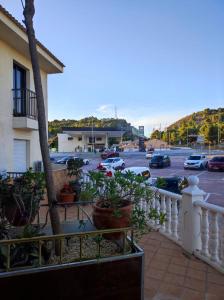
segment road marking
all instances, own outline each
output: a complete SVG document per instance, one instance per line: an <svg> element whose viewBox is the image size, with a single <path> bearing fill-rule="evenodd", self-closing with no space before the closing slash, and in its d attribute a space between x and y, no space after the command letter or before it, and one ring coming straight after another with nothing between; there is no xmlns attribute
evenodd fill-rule
<svg viewBox="0 0 224 300"><path fill-rule="evenodd" d="M194 175L199 176L205 173L207 171L203 171L197 174Z"/></svg>

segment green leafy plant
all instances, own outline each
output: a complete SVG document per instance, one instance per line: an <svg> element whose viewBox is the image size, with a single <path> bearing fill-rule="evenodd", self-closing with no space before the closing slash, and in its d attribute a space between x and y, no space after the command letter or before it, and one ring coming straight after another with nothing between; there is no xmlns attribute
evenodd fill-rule
<svg viewBox="0 0 224 300"><path fill-rule="evenodd" d="M144 200L149 208L149 211L151 211L152 201L154 194L149 188L143 177L137 176L130 171L124 174L120 172L115 173L114 177L108 177L100 172L89 172L90 182L91 187L89 191L91 191L91 198L96 201L101 208L110 208L114 209L114 215L117 219L121 217L121 208L125 206L127 202L131 203L132 207L130 222L131 226L136 229L142 231L146 228L149 220L150 215L146 213L144 209L141 205L141 200ZM157 216L153 215L160 220L160 214ZM85 188L89 189L89 185Z"/></svg>
<svg viewBox="0 0 224 300"><path fill-rule="evenodd" d="M39 208L40 201L43 199L45 192L45 181L43 173L36 173L32 172L31 168L20 177L14 179L8 178L0 179L0 200L2 213L5 212L7 218L7 213L10 208L10 214L14 213L14 217L17 218L17 215L20 215L22 224L19 225L24 225L31 222L35 216Z"/></svg>
<svg viewBox="0 0 224 300"><path fill-rule="evenodd" d="M39 260L39 242L28 242L24 243L20 242L22 243L17 243L11 244L10 249L10 267L29 266L34 266L38 264ZM40 227L33 225L29 224L23 228L22 233L15 237L18 239L30 238L45 235L41 231ZM48 246L46 241L41 243L41 258L45 263L50 258L51 254L51 247ZM7 257L7 246L1 244L0 249L0 265L2 268L6 267Z"/></svg>

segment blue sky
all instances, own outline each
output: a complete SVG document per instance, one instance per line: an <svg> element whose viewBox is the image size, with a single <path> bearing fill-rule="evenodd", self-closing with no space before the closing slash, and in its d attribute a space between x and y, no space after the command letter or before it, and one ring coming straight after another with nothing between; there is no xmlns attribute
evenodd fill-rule
<svg viewBox="0 0 224 300"><path fill-rule="evenodd" d="M66 66L64 74L49 76L49 119L73 118L77 119L92 115L99 117L115 117L114 107L116 106L118 117L123 117L136 126L145 125L147 133L156 127L165 126L185 115L208 107L213 108L224 106L224 0L218 0L68 0L64 1L46 0L35 0L36 8L35 25L37 38L47 46ZM13 14L18 20L22 21L22 8L20 0L0 0L1 4Z"/></svg>

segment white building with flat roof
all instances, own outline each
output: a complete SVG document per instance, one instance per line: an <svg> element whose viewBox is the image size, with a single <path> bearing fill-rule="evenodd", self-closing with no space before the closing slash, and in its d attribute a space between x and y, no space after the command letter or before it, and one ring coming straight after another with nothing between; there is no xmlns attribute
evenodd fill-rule
<svg viewBox="0 0 224 300"><path fill-rule="evenodd" d="M104 148L108 148L109 140L111 138L115 138L122 139L123 135L125 131L114 128L109 127L105 128L101 127L102 128L92 127L66 127L62 129L62 133L58 134L58 151L61 152L87 151L91 151Z"/></svg>

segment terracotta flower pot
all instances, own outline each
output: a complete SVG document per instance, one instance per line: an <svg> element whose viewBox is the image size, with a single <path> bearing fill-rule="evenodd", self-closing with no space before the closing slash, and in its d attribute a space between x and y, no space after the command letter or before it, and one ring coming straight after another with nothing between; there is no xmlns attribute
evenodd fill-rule
<svg viewBox="0 0 224 300"><path fill-rule="evenodd" d="M66 203L73 202L74 202L75 198L75 193L65 193L61 192L60 195L60 202Z"/></svg>
<svg viewBox="0 0 224 300"><path fill-rule="evenodd" d="M113 229L122 228L130 226L130 220L132 208L132 205L130 201L126 200L124 200L124 206L118 209L121 215L120 217L116 217L114 214L115 210L114 208L104 208L100 207L101 201L96 202L93 207L93 222L96 228L99 229ZM123 233L114 233L112 234L105 234L104 237L108 239L113 239L117 240L122 238L123 237Z"/></svg>

